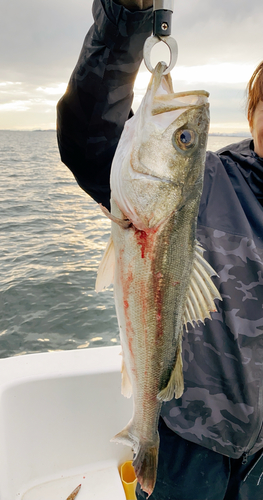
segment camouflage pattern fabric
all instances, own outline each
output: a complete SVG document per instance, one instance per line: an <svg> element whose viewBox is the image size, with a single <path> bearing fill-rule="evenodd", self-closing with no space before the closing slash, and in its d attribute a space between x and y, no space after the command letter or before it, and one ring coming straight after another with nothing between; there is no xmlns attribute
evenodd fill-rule
<svg viewBox="0 0 263 500"><path fill-rule="evenodd" d="M146 38L151 35L152 25L152 10L131 12L110 0L95 0L93 7L94 24L90 29L86 37L76 66L70 79L66 93L59 102L57 108L57 136L62 161L70 168L80 186L98 202L110 209L109 201L110 197L109 177L112 159L125 123L131 112L131 106L133 98L133 86L142 58L143 45Z"/></svg>
<svg viewBox="0 0 263 500"><path fill-rule="evenodd" d="M244 453L251 454L263 447L262 421L263 417L262 394L263 365L263 209L261 204L263 189L263 162L254 155L251 140L246 140L233 145L217 154L211 153L207 154L204 188L200 205L197 236L205 251L204 255L219 275L214 280L223 298L222 302L217 301L218 312L212 313L212 321L206 320L205 325L199 325L184 332L183 351L183 360L185 383L185 391L181 399L163 404L162 416L169 427L186 439L234 458L240 457ZM261 173L256 180L248 179L256 173ZM257 199L256 192L262 196Z"/></svg>
<svg viewBox="0 0 263 500"><path fill-rule="evenodd" d="M218 273L219 277L214 278L223 298L223 302L217 302L218 311L212 314L213 320L185 331L183 346L185 389L182 398L163 404L162 414L167 426L186 439L233 458L237 458L244 454L252 454L263 447L262 416L263 409L262 392L263 366L263 214L263 161L254 154L252 140L246 140L215 153L207 153L206 169L198 222L198 238L205 250L205 257ZM96 200L109 208L109 176L112 159L126 119L130 116L134 80L142 58L143 43L150 34L152 27L152 10L131 12L109 0L95 0L93 7L94 23L86 37L78 62L70 80L67 91L58 104L58 142L62 160L72 171L81 187Z"/></svg>
<svg viewBox="0 0 263 500"><path fill-rule="evenodd" d="M262 449L255 454L248 456L245 464L242 457L234 459L213 451L182 438L168 428L160 417L159 425L160 443L156 486L149 500L263 500L263 476L262 472L263 462ZM146 500L148 495L142 491L138 483L135 491L138 500Z"/></svg>

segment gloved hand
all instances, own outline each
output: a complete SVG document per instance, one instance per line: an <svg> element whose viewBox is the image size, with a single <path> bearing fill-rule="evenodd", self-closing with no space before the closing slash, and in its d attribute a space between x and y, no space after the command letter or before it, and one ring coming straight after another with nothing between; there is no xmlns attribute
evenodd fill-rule
<svg viewBox="0 0 263 500"><path fill-rule="evenodd" d="M148 9L149 8L153 6L153 0L113 0L120 5L122 5L127 9L131 11L142 10Z"/></svg>

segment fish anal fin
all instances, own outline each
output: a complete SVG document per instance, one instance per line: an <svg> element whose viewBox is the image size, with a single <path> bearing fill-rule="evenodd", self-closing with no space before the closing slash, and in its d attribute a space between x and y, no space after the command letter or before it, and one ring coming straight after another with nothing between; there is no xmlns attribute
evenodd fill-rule
<svg viewBox="0 0 263 500"><path fill-rule="evenodd" d="M130 398L132 394L132 387L128 373L126 367L124 360L123 358L122 361L122 370L121 368L122 376L122 384L121 391L122 395L128 398Z"/></svg>
<svg viewBox="0 0 263 500"><path fill-rule="evenodd" d="M109 241L105 250L103 257L99 266L95 287L96 293L101 291L112 283L114 279L115 261L115 253L113 241L112 237L110 237Z"/></svg>
<svg viewBox="0 0 263 500"><path fill-rule="evenodd" d="M115 442L130 446L134 449L135 443L135 442L132 435L131 427L131 423L129 422L125 428L117 434L111 439L111 442Z"/></svg>
<svg viewBox="0 0 263 500"><path fill-rule="evenodd" d="M187 323L190 323L193 327L193 321L197 322L199 321L203 322L207 318L211 319L210 312L214 312L217 310L214 301L216 299L222 300L221 296L219 292L210 277L217 274L207 261L203 258L203 249L196 240L195 252L195 256L193 265L193 269L191 274L189 288L183 316L183 323L187 328Z"/></svg>
<svg viewBox="0 0 263 500"><path fill-rule="evenodd" d="M181 340L179 341L177 350L175 363L168 383L166 387L159 392L157 396L158 400L163 401L169 401L175 397L177 399L181 397L183 393L184 389L183 369L182 358Z"/></svg>

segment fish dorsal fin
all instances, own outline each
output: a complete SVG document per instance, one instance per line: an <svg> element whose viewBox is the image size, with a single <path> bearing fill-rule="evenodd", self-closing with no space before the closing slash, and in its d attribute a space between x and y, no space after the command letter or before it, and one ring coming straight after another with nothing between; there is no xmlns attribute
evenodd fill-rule
<svg viewBox="0 0 263 500"><path fill-rule="evenodd" d="M211 320L210 312L214 312L217 310L214 301L216 299L222 300L221 295L212 281L211 276L217 274L207 261L204 259L203 254L204 251L196 240L195 251L195 255L188 293L183 318L183 324L187 327L187 323L189 323L193 326L193 321L197 322L200 321L204 323L205 318L210 318Z"/></svg>
<svg viewBox="0 0 263 500"><path fill-rule="evenodd" d="M95 288L96 293L101 291L112 283L114 279L115 259L115 253L113 241L112 237L110 237L109 241L106 248L98 270Z"/></svg>

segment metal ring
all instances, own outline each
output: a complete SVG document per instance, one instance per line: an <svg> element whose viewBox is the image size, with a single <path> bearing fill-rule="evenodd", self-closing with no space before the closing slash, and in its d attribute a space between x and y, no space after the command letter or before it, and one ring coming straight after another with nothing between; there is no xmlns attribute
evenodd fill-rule
<svg viewBox="0 0 263 500"><path fill-rule="evenodd" d="M153 46L162 41L167 45L170 51L170 62L163 74L164 75L168 74L174 67L176 63L178 55L178 48L176 40L170 36L151 36L146 39L143 50L143 55L145 64L148 70L153 74L154 69L151 64L150 58L150 54Z"/></svg>

